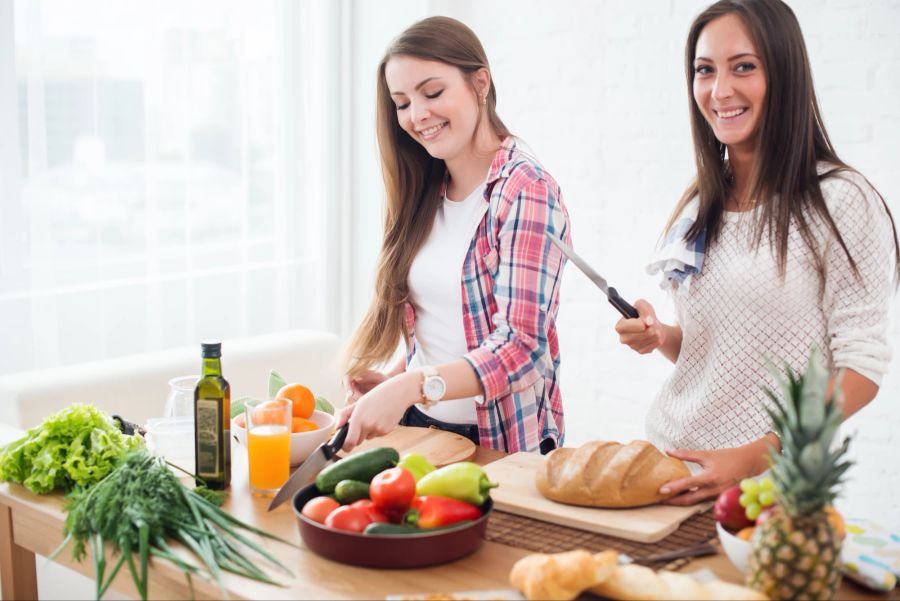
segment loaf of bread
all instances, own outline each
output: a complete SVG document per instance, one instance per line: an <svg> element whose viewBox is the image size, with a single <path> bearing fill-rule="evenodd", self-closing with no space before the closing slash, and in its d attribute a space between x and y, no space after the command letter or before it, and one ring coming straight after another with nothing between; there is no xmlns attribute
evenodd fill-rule
<svg viewBox="0 0 900 601"><path fill-rule="evenodd" d="M528 600L537 599L568 601L576 598L584 591L608 579L618 563L618 554L612 550L594 555L583 549L551 555L537 554L524 557L515 564L510 573L510 583L524 594Z"/></svg>
<svg viewBox="0 0 900 601"><path fill-rule="evenodd" d="M649 568L636 565L618 566L618 554L614 551L606 551L594 555L582 549L568 552L548 555L540 554L526 556L515 564L510 574L510 582L530 600L539 599L552 599L568 601L575 598L586 589L604 598L623 601L650 600L697 600L760 601L766 599L764 595L751 589L717 580L699 582L689 575L663 570L656 572Z"/></svg>
<svg viewBox="0 0 900 601"><path fill-rule="evenodd" d="M592 587L591 592L603 597L620 601L667 601L712 600L735 601L761 601L767 599L765 595L749 588L716 580L701 582L686 574L663 570L656 572L649 568L633 564L617 567L606 580Z"/></svg>
<svg viewBox="0 0 900 601"><path fill-rule="evenodd" d="M554 501L575 505L610 508L635 507L654 504L672 495L659 495L659 488L666 483L690 476L690 472L682 461L666 456L647 441L633 441L626 445L614 442L592 441L576 449L563 447L549 453L536 473L536 485L541 494Z"/></svg>

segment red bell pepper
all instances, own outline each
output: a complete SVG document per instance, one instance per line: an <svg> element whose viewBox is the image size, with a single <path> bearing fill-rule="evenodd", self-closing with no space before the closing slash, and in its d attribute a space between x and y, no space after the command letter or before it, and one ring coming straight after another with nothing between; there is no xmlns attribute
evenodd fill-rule
<svg viewBox="0 0 900 601"><path fill-rule="evenodd" d="M417 526L421 528L433 528L452 524L466 520L475 520L482 516L481 510L475 505L447 497L435 496L422 496L413 498L412 505L404 517L404 523Z"/></svg>

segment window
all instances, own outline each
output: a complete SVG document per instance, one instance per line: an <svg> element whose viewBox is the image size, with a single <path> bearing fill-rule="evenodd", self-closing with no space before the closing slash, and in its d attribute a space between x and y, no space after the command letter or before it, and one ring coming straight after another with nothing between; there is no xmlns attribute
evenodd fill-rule
<svg viewBox="0 0 900 601"><path fill-rule="evenodd" d="M337 319L331 314L323 226L334 220L318 191L304 186L299 161L317 141L303 138L305 112L292 68L301 53L310 52L293 26L301 9L284 1L197 0L181 2L18 0L0 9L0 91L3 132L0 141L0 299L0 373L50 366L196 343L203 338L226 338L300 327L327 328Z"/></svg>

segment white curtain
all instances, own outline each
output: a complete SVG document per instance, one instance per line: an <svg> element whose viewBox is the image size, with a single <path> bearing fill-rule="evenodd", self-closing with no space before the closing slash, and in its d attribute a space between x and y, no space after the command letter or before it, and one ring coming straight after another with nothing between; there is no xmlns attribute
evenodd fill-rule
<svg viewBox="0 0 900 601"><path fill-rule="evenodd" d="M348 38L347 3L324 0L198 0L182 1L18 0L0 5L0 373L52 366L195 343L202 339L236 337L299 327L338 330L341 277L336 277L348 192L341 176L346 167L342 113Z"/></svg>

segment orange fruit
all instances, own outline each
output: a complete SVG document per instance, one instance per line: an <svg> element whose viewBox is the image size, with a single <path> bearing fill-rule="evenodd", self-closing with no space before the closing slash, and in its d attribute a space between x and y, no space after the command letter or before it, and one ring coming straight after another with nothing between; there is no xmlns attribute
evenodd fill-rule
<svg viewBox="0 0 900 601"><path fill-rule="evenodd" d="M751 538L755 529L756 528L752 527L746 527L737 532L736 536L742 540L749 541Z"/></svg>
<svg viewBox="0 0 900 601"><path fill-rule="evenodd" d="M310 420L299 417L292 417L292 423L291 432L295 433L313 431L319 429L319 425Z"/></svg>
<svg viewBox="0 0 900 601"><path fill-rule="evenodd" d="M846 527L842 515L832 506L825 507L825 512L828 520L837 532L841 541L846 537Z"/></svg>
<svg viewBox="0 0 900 601"><path fill-rule="evenodd" d="M287 384L280 389L276 395L276 399L288 399L292 404L292 416L307 419L312 416L315 406L315 397L311 390L302 384L292 383L294 384Z"/></svg>
<svg viewBox="0 0 900 601"><path fill-rule="evenodd" d="M244 413L239 413L235 418L235 425L240 427L246 429L246 414Z"/></svg>
<svg viewBox="0 0 900 601"><path fill-rule="evenodd" d="M276 399L263 402L251 411L253 425L278 424L284 423L284 407L290 402L285 399Z"/></svg>

